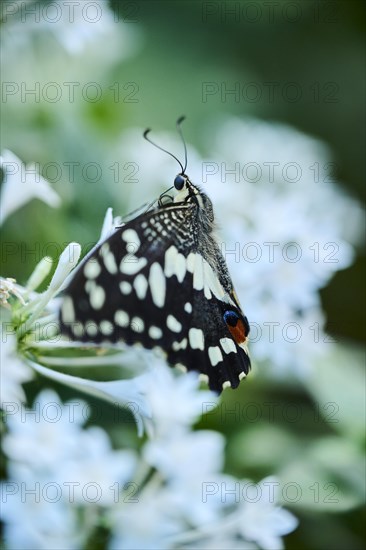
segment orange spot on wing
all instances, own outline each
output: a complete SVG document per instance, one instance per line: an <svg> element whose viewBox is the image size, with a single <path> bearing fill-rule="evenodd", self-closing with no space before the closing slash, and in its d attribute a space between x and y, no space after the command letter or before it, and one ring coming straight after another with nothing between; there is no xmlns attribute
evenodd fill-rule
<svg viewBox="0 0 366 550"><path fill-rule="evenodd" d="M233 338L236 342L238 345L244 343L246 339L246 336L244 324L239 318L235 327L231 326L228 323L227 326Z"/></svg>

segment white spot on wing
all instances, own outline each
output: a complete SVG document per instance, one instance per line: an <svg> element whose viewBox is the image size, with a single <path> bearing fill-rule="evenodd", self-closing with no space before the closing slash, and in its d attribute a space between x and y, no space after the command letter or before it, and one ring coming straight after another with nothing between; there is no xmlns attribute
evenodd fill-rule
<svg viewBox="0 0 366 550"><path fill-rule="evenodd" d="M166 324L169 329L174 332L179 332L182 330L182 326L180 322L172 315L168 315Z"/></svg>
<svg viewBox="0 0 366 550"><path fill-rule="evenodd" d="M224 390L230 387L231 387L231 382L229 381L225 381L222 385L222 389Z"/></svg>
<svg viewBox="0 0 366 550"><path fill-rule="evenodd" d="M113 332L113 326L111 322L107 320L102 320L100 323L99 328L100 326L100 331L101 331L103 335L107 336L112 334Z"/></svg>
<svg viewBox="0 0 366 550"><path fill-rule="evenodd" d="M177 249L174 245L171 245L165 254L164 271L166 277L171 277L172 275L176 275L179 282L182 282L185 276L186 272L186 260L183 254L179 253Z"/></svg>
<svg viewBox="0 0 366 550"><path fill-rule="evenodd" d="M212 298L212 294L209 287L206 283L205 281L204 288L204 295L207 300L210 300Z"/></svg>
<svg viewBox="0 0 366 550"><path fill-rule="evenodd" d="M146 292L148 287L148 283L145 276L142 274L140 274L135 277L133 284L134 287L138 298L140 299L144 299L146 295Z"/></svg>
<svg viewBox="0 0 366 550"><path fill-rule="evenodd" d="M175 273L179 282L183 282L186 272L186 260L183 254L179 253L177 254L175 268Z"/></svg>
<svg viewBox="0 0 366 550"><path fill-rule="evenodd" d="M247 375L243 372L242 371L239 375L239 380L241 380L245 378L246 376Z"/></svg>
<svg viewBox="0 0 366 550"><path fill-rule="evenodd" d="M217 276L210 265L206 260L203 260L204 279L205 291L205 296L211 292L219 299L222 301L225 295L225 292Z"/></svg>
<svg viewBox="0 0 366 550"><path fill-rule="evenodd" d="M114 320L117 325L121 327L127 327L129 323L129 317L127 313L125 311L121 310L117 310L114 316Z"/></svg>
<svg viewBox="0 0 366 550"><path fill-rule="evenodd" d="M98 328L97 324L93 321L89 320L91 321L87 321L85 325L85 329L87 334L92 337L97 335L98 333Z"/></svg>
<svg viewBox="0 0 366 550"><path fill-rule="evenodd" d="M153 326L151 326L148 331L149 336L153 339L160 339L162 336L162 331L159 327Z"/></svg>
<svg viewBox="0 0 366 550"><path fill-rule="evenodd" d="M124 281L120 283L119 286L122 294L127 295L131 293L132 287L130 283L126 281Z"/></svg>
<svg viewBox="0 0 366 550"><path fill-rule="evenodd" d="M83 269L84 276L88 279L93 279L97 277L100 273L101 272L101 268L99 264L96 259L92 259L88 261L87 261Z"/></svg>
<svg viewBox="0 0 366 550"><path fill-rule="evenodd" d="M171 245L165 253L165 257L164 272L166 277L169 277L173 275L175 271L175 265L178 254L177 248L173 245Z"/></svg>
<svg viewBox="0 0 366 550"><path fill-rule="evenodd" d="M108 272L113 275L117 273L118 269L115 258L114 254L110 250L109 244L108 243L104 243L101 248L100 251L100 255L102 256L104 264Z"/></svg>
<svg viewBox="0 0 366 550"><path fill-rule="evenodd" d="M98 310L102 308L104 304L105 300L105 292L103 288L103 287L96 285L90 293L90 304L92 308Z"/></svg>
<svg viewBox="0 0 366 550"><path fill-rule="evenodd" d="M232 339L225 337L220 339L220 343L223 350L226 354L229 354L231 352L236 352L236 348L235 344Z"/></svg>
<svg viewBox="0 0 366 550"><path fill-rule="evenodd" d="M178 363L174 365L177 369L184 373L188 372L187 371L187 367L182 364Z"/></svg>
<svg viewBox="0 0 366 550"><path fill-rule="evenodd" d="M134 229L126 229L121 235L123 240L127 243L131 243L136 245L138 250L141 243L139 237L137 233Z"/></svg>
<svg viewBox="0 0 366 550"><path fill-rule="evenodd" d="M189 342L192 349L197 349L204 350L204 335L202 329L192 328L190 329L189 330Z"/></svg>
<svg viewBox="0 0 366 550"><path fill-rule="evenodd" d="M193 288L197 290L202 290L204 287L204 276L203 259L201 255L200 254L196 254L196 256L193 273Z"/></svg>
<svg viewBox="0 0 366 550"><path fill-rule="evenodd" d="M186 304L185 302L184 309L185 311L190 314L192 311L192 307L191 303L187 302Z"/></svg>
<svg viewBox="0 0 366 550"><path fill-rule="evenodd" d="M195 264L196 256L196 254L192 252L188 255L186 262L187 271L188 271L191 273L193 273Z"/></svg>
<svg viewBox="0 0 366 550"><path fill-rule="evenodd" d="M181 349L186 349L187 345L187 338L185 338L180 342L174 342L172 345L172 347L173 351L177 351Z"/></svg>
<svg viewBox="0 0 366 550"><path fill-rule="evenodd" d="M144 324L143 320L139 317L136 316L131 319L131 329L135 332L139 333L143 331L144 329Z"/></svg>
<svg viewBox="0 0 366 550"><path fill-rule="evenodd" d="M73 333L76 337L82 337L84 333L84 331L82 323L79 321L75 323L74 322L71 326L71 329Z"/></svg>
<svg viewBox="0 0 366 550"><path fill-rule="evenodd" d="M222 352L218 346L212 346L208 348L208 353L210 361L212 365L212 366L216 366L217 364L223 360Z"/></svg>
<svg viewBox="0 0 366 550"><path fill-rule="evenodd" d="M162 268L158 262L154 262L150 267L149 280L150 291L151 291L153 301L156 306L162 308L165 302L166 286L166 282L164 274Z"/></svg>

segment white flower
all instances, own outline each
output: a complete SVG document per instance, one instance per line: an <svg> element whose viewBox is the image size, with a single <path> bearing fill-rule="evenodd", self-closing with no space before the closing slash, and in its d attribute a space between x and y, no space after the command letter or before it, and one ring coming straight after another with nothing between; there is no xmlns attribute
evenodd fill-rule
<svg viewBox="0 0 366 550"><path fill-rule="evenodd" d="M250 301L253 307L254 314L251 321L251 344L255 357L255 361L261 363L261 375L270 375L275 365L290 378L307 376L311 371L312 365L309 361L310 356L314 362L328 351L332 342L332 338L323 333L325 321L324 316L320 308L312 307L300 313L294 312L286 302L279 303L269 298L264 304L259 299Z"/></svg>
<svg viewBox="0 0 366 550"><path fill-rule="evenodd" d="M98 56L105 60L108 56L114 60L133 54L139 45L139 35L134 24L137 20L137 14L128 14L117 5L113 14L108 3L102 0L95 0L91 2L55 2L44 6L34 3L33 10L33 17L26 17L22 20L27 9L24 2L20 3L20 9L7 13L5 18L6 28L3 39L4 45L11 53L18 48L26 48L32 38L32 34L45 39L48 33L55 38L69 55L80 56L84 53L92 53L92 57ZM100 44L104 44L108 37L108 48L100 48ZM125 22L123 33L119 22Z"/></svg>
<svg viewBox="0 0 366 550"><path fill-rule="evenodd" d="M36 266L33 272L29 278L26 285L27 294L28 294L37 289L47 276L51 270L52 266L52 259L49 257L43 257L40 261Z"/></svg>
<svg viewBox="0 0 366 550"><path fill-rule="evenodd" d="M106 239L112 234L116 227L116 223L114 221L113 216L113 212L112 208L108 208L105 215L102 227L100 238L97 244L99 244Z"/></svg>
<svg viewBox="0 0 366 550"><path fill-rule="evenodd" d="M279 483L274 477L268 477L263 480L257 486L253 488L253 497L248 496L249 500L242 502L242 517L240 522L237 527L241 535L247 540L256 542L261 549L266 550L282 550L284 547L281 537L291 532L297 527L298 523L297 519L289 512L275 505L277 498Z"/></svg>
<svg viewBox="0 0 366 550"><path fill-rule="evenodd" d="M19 158L15 154L8 150L4 150L0 159L0 165L4 172L4 180L2 185L1 200L2 204L0 222L2 224L8 216L34 198L38 198L47 204L52 207L58 207L60 204L60 199L57 193L52 189L47 181L39 173L35 164L29 164L25 166Z"/></svg>
<svg viewBox="0 0 366 550"><path fill-rule="evenodd" d="M228 481L226 477L219 473L222 469L224 460L224 449L225 441L223 436L217 432L200 430L192 433L180 434L172 429L170 436L147 442L143 449L143 456L146 462L155 467L172 493L172 505L178 518L184 518L187 526L199 527L220 519L221 512L225 504L220 495L220 491L215 490ZM206 488L209 492L213 486L215 496L210 495L211 498L204 498Z"/></svg>
<svg viewBox="0 0 366 550"><path fill-rule="evenodd" d="M81 428L89 414L88 406L82 400L62 404L57 394L51 390L43 390L34 402L32 410L22 408L15 413L7 416L6 421L9 430L3 440L3 449L9 459L15 462L26 464L41 475L46 475L55 471L55 465L61 463L79 452L79 441Z"/></svg>
<svg viewBox="0 0 366 550"><path fill-rule="evenodd" d="M81 246L77 243L70 243L64 250L60 256L57 267L50 283L49 288L54 292L58 291L65 279L69 274L73 270L77 264L81 253Z"/></svg>
<svg viewBox="0 0 366 550"><path fill-rule="evenodd" d="M225 441L222 435L213 431L200 430L196 432L191 432L174 437L173 433L171 437L164 440L153 440L148 442L143 449L143 455L147 463L158 469L164 476L167 480L181 480L185 481L187 476L200 480L204 479L211 474L217 473L223 466L224 455L223 454Z"/></svg>
<svg viewBox="0 0 366 550"><path fill-rule="evenodd" d="M65 461L80 454L81 437L83 432L81 427L87 417L86 403L80 402L70 402L63 405L54 391L44 390L36 399L32 409L21 408L5 417L7 432L3 439L3 450L9 459L8 468L9 480L2 483L2 509L5 522L5 538L8 548L39 548L43 549L80 548L88 533L81 527L77 512L70 504L68 486L59 483L59 473Z"/></svg>
<svg viewBox="0 0 366 550"><path fill-rule="evenodd" d="M104 218L100 235L98 241L84 257L77 267L79 270L82 266L95 251L99 245L111 235L115 230L118 224L118 219L113 217L113 212L112 208L107 208ZM60 291L64 290L72 279L75 273L71 272L76 265L79 256L73 263L69 271L70 271L64 279L60 287ZM71 253L68 255L70 259L74 255ZM75 246L73 251L75 255ZM71 243L76 245L78 243Z"/></svg>
<svg viewBox="0 0 366 550"><path fill-rule="evenodd" d="M199 379L197 373L180 373L170 368L166 368L166 364L157 358L153 359L151 372L149 376L141 379L149 406L152 412L153 428L153 434L155 438L168 437L173 433L177 434L184 433L203 413L213 409L218 403L218 396L209 390L198 391Z"/></svg>
<svg viewBox="0 0 366 550"><path fill-rule="evenodd" d="M96 40L105 38L113 29L116 24L113 20L113 15L107 3L98 0L87 6L78 3L73 5L71 9L66 9L65 4L60 11L61 17L56 24L47 21L47 19L43 21L43 27L54 32L56 37L65 49L71 54L79 54Z"/></svg>
<svg viewBox="0 0 366 550"><path fill-rule="evenodd" d="M63 547L81 547L81 540L85 540L87 529L94 528L87 521L83 524L75 513L74 508L81 507L113 505L117 501L126 483L131 481L136 467L136 457L132 451L113 451L107 434L100 427L83 428L89 409L83 401L69 401L63 405L56 393L50 390L44 390L36 399L31 410L24 409L6 417L8 431L3 440L3 449L9 460L8 471L10 480L4 483L2 488L9 547L15 548L20 539L16 532L16 526L25 525L25 531L29 536L30 544L23 547L28 548L37 541L37 547L47 548L46 540L49 548L60 548L60 538L66 529L68 533ZM36 496L30 492L35 488ZM64 514L64 521L60 520Z"/></svg>
<svg viewBox="0 0 366 550"><path fill-rule="evenodd" d="M150 434L151 416L151 412L143 388L143 383L140 383L145 379L146 374L140 375L132 379L105 381L97 381L66 374L55 371L47 367L31 362L33 369L43 375L85 393L102 399L112 403L118 408L122 407L133 415L136 422L139 436L142 436L145 430ZM104 357L100 358L96 357L87 360L91 366L103 366L103 364L108 363L108 358ZM71 366L77 366L84 365L82 358L73 361ZM68 362L66 358L57 358L57 360L67 366ZM119 354L118 361L122 363L124 359Z"/></svg>
<svg viewBox="0 0 366 550"><path fill-rule="evenodd" d="M134 472L136 468L136 457L132 451L124 450L112 450L108 434L101 428L95 426L81 432L78 441L79 447L78 452L68 456L59 466L55 479L60 483L76 483L74 494L75 502L82 505L91 501L100 506L113 505L118 499L126 484L132 483ZM86 488L90 487L91 494L87 495Z"/></svg>
<svg viewBox="0 0 366 550"><path fill-rule="evenodd" d="M230 493L235 484L239 484L238 480L218 472L199 472L195 473L195 469L191 470L186 470L184 475L178 477L169 483L170 490L174 496L174 505L177 515L186 519L187 524L199 530L205 531L210 526L220 522L225 516L225 510L228 506L228 501L224 493L226 487ZM210 452L212 449L209 445L207 449L203 449L203 453Z"/></svg>
<svg viewBox="0 0 366 550"><path fill-rule="evenodd" d="M112 527L112 537L109 550L150 550L154 549L169 550L173 548L169 541L169 537L177 535L183 531L185 527L184 519L177 517L174 500L174 495L172 491L161 486L157 487L146 487L142 494L132 495L117 506L109 510L108 517Z"/></svg>
<svg viewBox="0 0 366 550"><path fill-rule="evenodd" d="M23 305L25 304L23 295L20 289L16 284L15 279L10 278L6 278L0 277L0 305L8 309L11 309L8 301L11 296L15 296Z"/></svg>
<svg viewBox="0 0 366 550"><path fill-rule="evenodd" d="M70 507L68 502L60 499L52 503L42 498L38 499L37 495L30 492L35 489L35 480L23 480L12 486L18 490L15 496L4 493L10 487L6 481L2 485L3 496L2 505L2 515L4 523L4 536L6 548L10 550L32 550L36 548L40 550L75 550L84 546L88 534L79 524L77 510ZM28 489L29 495L25 494Z"/></svg>

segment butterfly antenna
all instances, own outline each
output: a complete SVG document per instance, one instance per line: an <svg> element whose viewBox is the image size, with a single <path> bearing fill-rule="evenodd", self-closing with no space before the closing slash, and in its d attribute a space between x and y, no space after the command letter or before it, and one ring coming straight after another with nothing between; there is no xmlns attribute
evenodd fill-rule
<svg viewBox="0 0 366 550"><path fill-rule="evenodd" d="M149 127L143 134L145 139L155 147L161 151L168 154L169 155L174 159L175 159L181 168L182 170L182 174L184 174L187 167L187 153L186 151L185 160L185 166L183 169L183 165L178 158L169 151L168 151L153 141L148 137L149 132L151 132L151 130ZM182 131L179 126L182 121L183 121L185 117L180 117L177 121L177 126L179 134L182 138L183 140ZM186 145L183 139L184 146L185 152L186 150Z"/></svg>
<svg viewBox="0 0 366 550"><path fill-rule="evenodd" d="M181 126L182 122L187 118L185 116L181 116L177 121L176 125L177 127L178 132L180 136L184 146L185 162L184 168L183 170L183 174L185 173L187 166L187 148L185 140L183 134Z"/></svg>

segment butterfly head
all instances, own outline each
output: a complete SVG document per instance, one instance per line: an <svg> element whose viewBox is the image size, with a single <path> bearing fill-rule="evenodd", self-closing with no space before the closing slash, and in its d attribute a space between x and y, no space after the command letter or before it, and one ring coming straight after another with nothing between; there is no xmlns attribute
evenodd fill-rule
<svg viewBox="0 0 366 550"><path fill-rule="evenodd" d="M213 217L212 204L208 197L202 193L200 189L191 182L185 171L187 167L187 147L181 129L181 124L185 118L184 115L178 119L176 124L178 132L182 140L184 147L184 166L176 156L153 141L148 136L150 129L145 130L143 137L150 143L176 160L181 168L181 172L174 178L174 187L178 192L174 199L174 203L191 201L198 205L201 209L205 209L208 220L213 222Z"/></svg>
<svg viewBox="0 0 366 550"><path fill-rule="evenodd" d="M187 200L187 198L193 194L193 189L194 187L190 181L188 176L182 172L177 175L174 180L174 187L178 192L174 199L175 203L179 202L183 202Z"/></svg>
<svg viewBox="0 0 366 550"><path fill-rule="evenodd" d="M174 182L174 187L178 192L174 199L175 203L181 202L185 202L190 199L194 201L198 206L202 207L203 203L201 198L202 194L199 188L192 183L189 178L185 173L181 172L175 177Z"/></svg>
<svg viewBox="0 0 366 550"><path fill-rule="evenodd" d="M175 177L174 182L174 186L178 193L174 202L178 202L184 200L188 197L199 194L200 192L196 186L192 184L190 180L188 175L182 172Z"/></svg>

